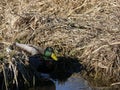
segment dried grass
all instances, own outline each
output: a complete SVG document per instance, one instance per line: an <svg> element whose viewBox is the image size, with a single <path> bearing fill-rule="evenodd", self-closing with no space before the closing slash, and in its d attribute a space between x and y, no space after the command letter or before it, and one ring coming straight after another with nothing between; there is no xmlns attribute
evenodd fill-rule
<svg viewBox="0 0 120 90"><path fill-rule="evenodd" d="M0 26L0 38L1 42L5 42L9 43L3 47L6 48L8 44L15 42L16 41L23 43L28 43L36 45L45 48L43 47L51 46L55 48L58 53L58 56L64 55L76 57L80 59L81 63L85 64L89 72L92 68L95 71L94 76L99 72L101 72L104 78L109 76L110 81L112 78L114 82L116 81L120 81L120 26L120 1L118 0L106 0L108 1L102 0L104 1L98 0L1 0L0 3L0 19L1 17ZM1 53L5 52L3 48L3 50Z"/></svg>

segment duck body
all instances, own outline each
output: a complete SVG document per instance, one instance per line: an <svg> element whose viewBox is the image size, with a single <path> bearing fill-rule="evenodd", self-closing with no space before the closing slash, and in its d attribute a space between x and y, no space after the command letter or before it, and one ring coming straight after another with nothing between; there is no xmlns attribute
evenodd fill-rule
<svg viewBox="0 0 120 90"><path fill-rule="evenodd" d="M49 47L48 47L45 49L43 49L39 47L33 45L25 44L21 44L16 42L15 44L14 42L14 46L15 46L23 50L24 51L25 51L31 54L28 58L29 58L29 62L31 66L35 69L40 72L47 72L45 73L50 72L54 69L54 63L55 65L54 61L55 62L58 60L54 52L53 48Z"/></svg>
<svg viewBox="0 0 120 90"><path fill-rule="evenodd" d="M44 56L37 54L29 57L29 61L30 65L34 67L38 72L47 73L49 73L53 71L54 69L54 61L50 59L49 60L45 60Z"/></svg>

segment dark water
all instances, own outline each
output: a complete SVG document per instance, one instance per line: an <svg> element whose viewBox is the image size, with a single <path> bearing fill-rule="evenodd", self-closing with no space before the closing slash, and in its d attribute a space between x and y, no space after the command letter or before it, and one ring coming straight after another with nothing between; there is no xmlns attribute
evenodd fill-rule
<svg viewBox="0 0 120 90"><path fill-rule="evenodd" d="M78 73L74 74L70 77L64 82L60 82L56 80L57 81L52 80L48 78L49 79L43 79L39 82L39 86L38 86L34 88L30 88L27 90L120 90L117 86L117 89L116 87L112 87L108 86L109 87L105 86L107 87L102 86L104 87L98 87L92 86L87 82L89 81L87 81L80 76L80 74L76 74Z"/></svg>
<svg viewBox="0 0 120 90"><path fill-rule="evenodd" d="M42 85L35 88L31 88L28 90L92 90L90 86L89 86L87 81L86 81L82 78L79 76L76 77L76 75L71 75L73 76L69 77L67 81L61 83L58 81L43 79L43 80L41 84Z"/></svg>
<svg viewBox="0 0 120 90"><path fill-rule="evenodd" d="M56 87L56 90L92 90L88 84L87 81L86 82L83 78L79 77L75 77L73 76L71 77L64 83L63 84L55 83Z"/></svg>

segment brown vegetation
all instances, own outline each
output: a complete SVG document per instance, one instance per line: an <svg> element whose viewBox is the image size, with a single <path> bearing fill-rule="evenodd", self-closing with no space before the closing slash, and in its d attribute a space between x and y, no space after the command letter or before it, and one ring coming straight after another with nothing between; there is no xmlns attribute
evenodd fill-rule
<svg viewBox="0 0 120 90"><path fill-rule="evenodd" d="M43 47L51 46L55 48L58 55L59 56L65 55L79 58L80 62L85 65L89 74L95 78L100 79L111 81L111 83L120 81L120 1L118 0L0 0L0 41L1 39L0 49L4 50L0 52L1 57L0 58L7 55L5 49L1 48L2 47L6 48L9 44L10 43L12 43L16 41L23 43L29 44L33 44L45 48ZM5 45L1 44L4 43Z"/></svg>

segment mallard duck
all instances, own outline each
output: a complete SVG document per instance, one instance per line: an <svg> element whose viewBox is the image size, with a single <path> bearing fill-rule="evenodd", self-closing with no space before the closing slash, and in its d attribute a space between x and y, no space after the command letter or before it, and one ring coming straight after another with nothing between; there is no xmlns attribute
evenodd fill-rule
<svg viewBox="0 0 120 90"><path fill-rule="evenodd" d="M58 59L54 52L53 48L49 47L48 47L45 49L43 49L33 45L21 44L16 42L15 44L14 42L14 46L15 46L25 51L26 51L32 55L29 57L29 62L35 69L39 71L46 72L51 71L53 69L54 65L53 63L56 61L58 61Z"/></svg>

